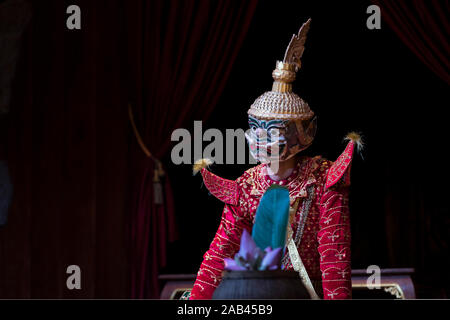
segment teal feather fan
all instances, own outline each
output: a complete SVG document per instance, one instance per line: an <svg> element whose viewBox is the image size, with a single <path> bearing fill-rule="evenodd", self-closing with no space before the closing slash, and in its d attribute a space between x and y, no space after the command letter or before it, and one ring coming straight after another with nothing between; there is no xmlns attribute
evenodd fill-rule
<svg viewBox="0 0 450 320"><path fill-rule="evenodd" d="M259 248L263 250L270 246L272 249L281 248L285 249L286 239L287 226L289 218L289 209L290 203L289 192L287 188L279 185L271 185L261 198L256 214L255 221L252 232L252 237Z"/></svg>

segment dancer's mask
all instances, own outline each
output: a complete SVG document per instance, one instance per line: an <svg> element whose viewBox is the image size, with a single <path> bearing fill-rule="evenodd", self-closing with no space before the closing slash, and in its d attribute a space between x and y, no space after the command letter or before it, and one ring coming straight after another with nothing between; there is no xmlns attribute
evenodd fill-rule
<svg viewBox="0 0 450 320"><path fill-rule="evenodd" d="M285 54L283 61L277 61L275 69L272 74L274 81L271 91L266 92L255 100L248 112L250 130L247 131L246 136L252 156L257 160L263 163L287 160L311 145L315 137L317 123L313 112L305 101L292 91L292 83L295 79L296 73L301 68L301 59L304 49L304 45L311 20L309 19L300 29L297 35L293 35Z"/></svg>

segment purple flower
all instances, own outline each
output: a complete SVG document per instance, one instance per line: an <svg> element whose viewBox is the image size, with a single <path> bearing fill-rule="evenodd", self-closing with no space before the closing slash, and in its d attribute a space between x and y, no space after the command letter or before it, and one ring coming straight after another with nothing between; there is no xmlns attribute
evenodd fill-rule
<svg viewBox="0 0 450 320"><path fill-rule="evenodd" d="M257 254L259 250L259 249L256 245L253 239L246 229L244 229L243 234L242 232L240 247L239 253L238 253L240 257L247 261L251 261L254 257L256 252Z"/></svg>
<svg viewBox="0 0 450 320"><path fill-rule="evenodd" d="M268 251L264 250L266 251L266 253L261 263L261 266L259 270L276 270L280 268L281 257L282 255L282 250L281 248L277 248L273 250L270 250L270 247Z"/></svg>
<svg viewBox="0 0 450 320"><path fill-rule="evenodd" d="M273 250L268 246L264 251L257 246L248 231L244 229L241 238L240 248L239 252L235 255L234 259L226 258L224 260L226 270L231 271L258 270L276 270L280 268L282 253L282 248L278 248Z"/></svg>
<svg viewBox="0 0 450 320"><path fill-rule="evenodd" d="M246 268L238 264L234 259L226 258L224 259L225 265L225 269L229 271L242 271L246 270Z"/></svg>

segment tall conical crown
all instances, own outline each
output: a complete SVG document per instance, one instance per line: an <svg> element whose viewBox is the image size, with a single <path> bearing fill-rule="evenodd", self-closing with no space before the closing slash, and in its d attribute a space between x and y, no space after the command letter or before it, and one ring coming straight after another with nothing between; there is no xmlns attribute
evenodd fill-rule
<svg viewBox="0 0 450 320"><path fill-rule="evenodd" d="M283 61L277 61L275 69L272 74L274 81L271 91L265 93L256 99L249 109L248 114L261 119L280 119L305 120L313 117L314 113L309 107L307 103L296 94L292 92L292 83L296 77L296 72L301 68L301 60L304 50L304 44L306 40L306 36L310 26L311 18L301 26L297 35L293 35L285 53Z"/></svg>

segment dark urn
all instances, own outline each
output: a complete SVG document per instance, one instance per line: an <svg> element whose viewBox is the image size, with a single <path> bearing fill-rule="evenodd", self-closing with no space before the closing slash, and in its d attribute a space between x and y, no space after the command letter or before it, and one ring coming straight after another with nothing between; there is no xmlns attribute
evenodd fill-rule
<svg viewBox="0 0 450 320"><path fill-rule="evenodd" d="M220 284L214 292L212 299L311 299L300 278L298 273L294 271L284 271L280 270L266 271L249 271L226 271Z"/></svg>

